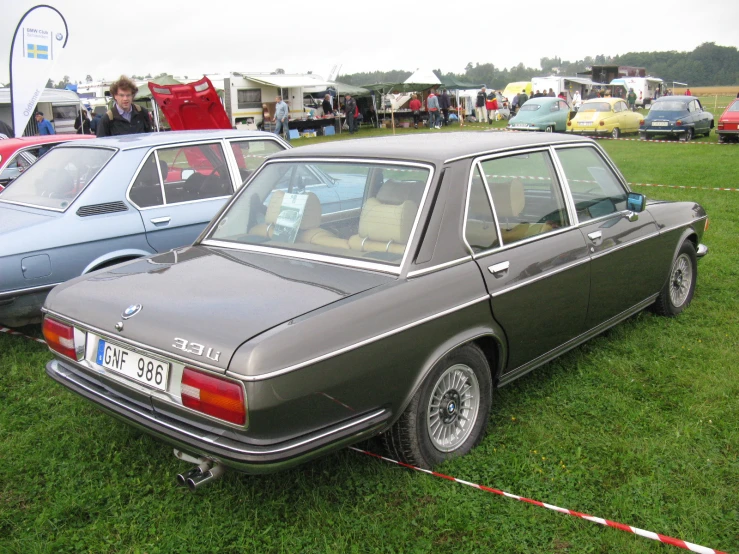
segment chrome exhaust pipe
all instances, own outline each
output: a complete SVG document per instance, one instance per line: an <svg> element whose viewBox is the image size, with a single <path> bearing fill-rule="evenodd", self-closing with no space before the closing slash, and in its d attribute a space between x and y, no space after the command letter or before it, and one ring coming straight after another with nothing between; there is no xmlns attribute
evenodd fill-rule
<svg viewBox="0 0 739 554"><path fill-rule="evenodd" d="M207 461L195 467L194 467L187 471L177 475L176 479L179 486L188 486L188 480L209 471L212 465L210 461Z"/></svg>
<svg viewBox="0 0 739 554"><path fill-rule="evenodd" d="M199 472L186 478L185 482L190 491L192 492L201 487L220 478L225 472L225 467L219 464L215 464L207 470ZM195 469L200 469L200 465L198 468L192 468Z"/></svg>

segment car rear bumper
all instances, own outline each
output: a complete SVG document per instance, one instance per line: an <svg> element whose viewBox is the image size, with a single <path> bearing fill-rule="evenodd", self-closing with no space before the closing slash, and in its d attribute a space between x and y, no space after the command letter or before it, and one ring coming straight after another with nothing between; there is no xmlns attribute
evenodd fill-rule
<svg viewBox="0 0 739 554"><path fill-rule="evenodd" d="M654 128L640 129L640 132L644 133L657 135L658 134L672 134L676 135L685 133L688 129L692 129L692 127L686 126L687 127L673 128L668 127L664 128Z"/></svg>
<svg viewBox="0 0 739 554"><path fill-rule="evenodd" d="M721 130L717 129L716 132L718 135L735 136L739 136L739 129L735 130Z"/></svg>
<svg viewBox="0 0 739 554"><path fill-rule="evenodd" d="M71 362L54 359L46 365L46 374L57 382L94 403L102 410L187 453L216 460L229 467L251 474L269 473L297 465L336 449L362 440L375 434L385 426L391 414L387 409L378 409L314 432L282 442L266 445L251 444L239 439L234 434L214 427L207 430L173 418L139 402L135 403L106 387L104 383Z"/></svg>
<svg viewBox="0 0 739 554"><path fill-rule="evenodd" d="M592 129L568 129L567 133L568 132L575 134L584 135L606 135L611 133L613 129L604 128Z"/></svg>

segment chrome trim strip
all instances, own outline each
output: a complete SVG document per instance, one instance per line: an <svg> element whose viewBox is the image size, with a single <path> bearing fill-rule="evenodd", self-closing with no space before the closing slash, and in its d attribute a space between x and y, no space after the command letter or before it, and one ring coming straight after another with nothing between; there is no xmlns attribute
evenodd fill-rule
<svg viewBox="0 0 739 554"><path fill-rule="evenodd" d="M560 267L543 274L531 278L511 286L499 290L489 295L493 298L500 296L514 290L521 288L525 286L573 268L591 261L590 256Z"/></svg>
<svg viewBox="0 0 739 554"><path fill-rule="evenodd" d="M594 147L600 157L610 168L616 175L621 184L623 189L627 192L632 192L627 181L621 172L602 148L595 140L590 140L585 143L575 144L553 145L553 149L561 148ZM567 184L569 188L568 181Z"/></svg>
<svg viewBox="0 0 739 554"><path fill-rule="evenodd" d="M352 421L334 430L324 432L316 436L279 448L260 451L236 448L230 445L216 442L221 436L203 431L204 435L197 434L181 427L151 416L151 414L137 410L132 406L118 401L114 398L103 395L88 386L85 382L81 382L77 379L72 379L63 373L55 371L56 375L61 379L72 382L78 387L85 389L90 395L99 398L103 398L108 402L122 409L118 414L125 417L127 413L133 412L142 418L152 422L157 426L161 426L201 442L214 444L220 448L238 453L257 455L270 455L294 449L363 423L384 413L386 409L379 409L357 420ZM157 412L166 417L166 413ZM157 429L149 429L156 433Z"/></svg>
<svg viewBox="0 0 739 554"><path fill-rule="evenodd" d="M535 235L531 237L496 248L491 249L476 253L473 257L476 260L482 257L493 253L502 252L516 247L534 242L545 237L549 237L571 231L575 228L572 227L565 227L567 228L555 229L544 234Z"/></svg>
<svg viewBox="0 0 739 554"><path fill-rule="evenodd" d="M570 225L576 227L579 225L579 219L577 215L576 207L572 193L564 169L558 156L554 148L550 146L550 155L558 180L568 214L569 222Z"/></svg>
<svg viewBox="0 0 739 554"><path fill-rule="evenodd" d="M388 165L426 169L429 173L424 190L401 262L390 270L385 264L370 264L369 269L373 268L398 275L407 270L411 251L416 249L411 246L417 246L417 232L423 211L435 173L435 168L432 164L418 162L363 158L307 157L287 157L266 160L250 179L250 183L254 181L262 170L271 164L280 163L317 163L364 164L386 166ZM209 239L213 232L217 227L222 218L226 216L231 207L241 196L248 187L241 187L236 193L232 195L230 200L222 209L219 216L213 219L200 235L206 237L200 241L195 241L195 245L200 244L218 246L223 246L220 241ZM344 265L355 266L344 262L342 258L328 255L312 254L316 260ZM263 246L261 252L283 255L286 251L299 258L296 251ZM229 248L235 248L229 242ZM308 256L301 259L313 259Z"/></svg>
<svg viewBox="0 0 739 554"><path fill-rule="evenodd" d="M706 215L695 219L690 222L678 224L679 225L674 225L670 227L661 229L658 228L659 233L666 233L683 227L687 227L697 222L705 220L708 216Z"/></svg>
<svg viewBox="0 0 739 554"><path fill-rule="evenodd" d="M505 244L502 235L500 231L501 227L499 221L492 194L484 169L482 166L482 161L478 159L476 162L477 168L480 174L492 214L495 227L496 236L498 243L498 247L503 247Z"/></svg>
<svg viewBox="0 0 739 554"><path fill-rule="evenodd" d="M205 363L200 360L197 360L178 355L146 344L123 337L113 335L109 332L99 328L64 315L44 307L40 310L44 313L73 325L81 329L112 341L127 345L134 349L139 349L145 352L155 353L167 359L199 369L204 369L212 371L220 376L224 375L226 368L216 366Z"/></svg>
<svg viewBox="0 0 739 554"><path fill-rule="evenodd" d="M491 155L504 154L514 151L520 151L522 147L521 145L517 146L510 146L497 149L477 152L463 155L445 160L445 164L469 158L474 158ZM531 145L530 148L549 148L550 146L569 145L576 146L595 141L589 140L591 141L585 141L569 143L569 142L561 143L557 142L555 143L544 143L537 145ZM526 148L525 144L522 148Z"/></svg>
<svg viewBox="0 0 739 554"><path fill-rule="evenodd" d="M9 200L0 197L0 202L4 202L8 204L18 205L60 213L64 213L71 208L76 201L87 189L90 185L100 173L110 162L114 158L118 151L118 149L113 147L93 145L85 147L81 145L65 146L65 148L78 148L83 147L88 149L93 148L108 150L114 151L113 153L108 159L88 181L85 185L83 189L79 191L73 199L69 201L68 205L63 209L41 206ZM69 143L63 143L54 148L60 147ZM74 143L81 141L72 141Z"/></svg>
<svg viewBox="0 0 739 554"><path fill-rule="evenodd" d="M224 137L222 136L215 136L208 138L194 139L192 138L188 139L183 137L182 139L157 145L133 145L120 148L120 150L125 151L147 148L149 153L152 149L163 148L176 147L184 145L218 142L226 140L239 140L251 138L262 140L266 138L273 140L277 139L276 135L269 137L269 133L265 133L263 137L253 135L254 131L247 131L250 135L244 135L243 137L235 136Z"/></svg>
<svg viewBox="0 0 739 554"><path fill-rule="evenodd" d="M372 262L368 262L358 259L342 258L337 256L325 255L309 252L305 252L297 250L285 249L217 240L205 239L199 243L200 245L244 251L306 260L339 265L360 269L373 270L396 275L400 275L400 268L396 266L391 266Z"/></svg>
<svg viewBox="0 0 739 554"><path fill-rule="evenodd" d="M474 259L474 251L469 243L466 238L466 233L468 216L469 206L469 200L471 196L471 186L474 172L477 170L477 165L473 164L470 171L467 184L466 191L466 196L464 206L463 218L462 237L463 242L467 248L471 255ZM497 235L497 229L496 232Z"/></svg>
<svg viewBox="0 0 739 554"><path fill-rule="evenodd" d="M13 297L31 293L37 291L41 291L45 289L50 289L62 283L63 282L58 282L52 284L42 285L20 289L15 289L13 290L0 292L0 298Z"/></svg>
<svg viewBox="0 0 739 554"><path fill-rule="evenodd" d="M459 310L464 309L480 302L488 300L490 296L486 295L476 299L426 317L367 339L314 358L277 370L255 376L243 376L234 374L229 371L229 376L252 382L265 380L282 375L339 355L396 334L439 318Z"/></svg>
<svg viewBox="0 0 739 554"><path fill-rule="evenodd" d="M634 239L622 244L612 247L608 248L608 249L591 255L591 259L597 259L604 256L622 249L644 241L653 238L660 236L660 232L655 232L648 235Z"/></svg>
<svg viewBox="0 0 739 554"><path fill-rule="evenodd" d="M407 274L407 278L411 278L435 272L445 268L456 266L473 259L472 256L465 256L465 257L456 259L451 261L439 264L425 268L417 270L412 271Z"/></svg>

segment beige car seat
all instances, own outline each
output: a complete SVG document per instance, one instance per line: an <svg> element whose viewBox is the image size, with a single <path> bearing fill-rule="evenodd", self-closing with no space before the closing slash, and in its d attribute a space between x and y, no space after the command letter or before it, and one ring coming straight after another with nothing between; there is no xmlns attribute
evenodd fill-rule
<svg viewBox="0 0 739 554"><path fill-rule="evenodd" d="M524 185L520 179L516 178L509 183L495 184L492 188L492 194L500 228L500 234L505 244L515 242L533 236L547 232L553 228L549 223L530 223L516 221L525 207L525 196Z"/></svg>

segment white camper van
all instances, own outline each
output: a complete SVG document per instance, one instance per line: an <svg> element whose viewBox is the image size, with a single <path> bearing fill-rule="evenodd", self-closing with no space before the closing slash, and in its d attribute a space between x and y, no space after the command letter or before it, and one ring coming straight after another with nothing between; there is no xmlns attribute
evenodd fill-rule
<svg viewBox="0 0 739 554"><path fill-rule="evenodd" d="M628 95L629 89L633 89L637 96L636 105L643 107L649 106L654 99L664 94L665 90L665 86L662 79L655 77L622 77L624 78L613 79L610 84L612 87L623 87Z"/></svg>
<svg viewBox="0 0 739 554"><path fill-rule="evenodd" d="M572 106L572 101L575 91L580 91L582 98L585 98L587 92L594 84L592 80L586 78L554 76L532 78L531 84L532 94L538 90L546 95L551 87L556 97L561 92L565 92L567 102Z"/></svg>

